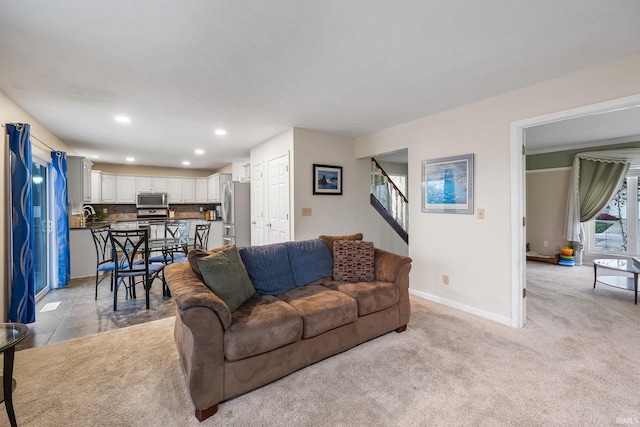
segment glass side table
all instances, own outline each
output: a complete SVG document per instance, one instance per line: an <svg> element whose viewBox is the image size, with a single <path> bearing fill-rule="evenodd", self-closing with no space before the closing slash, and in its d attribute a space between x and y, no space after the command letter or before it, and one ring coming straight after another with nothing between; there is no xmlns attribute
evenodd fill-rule
<svg viewBox="0 0 640 427"><path fill-rule="evenodd" d="M15 346L28 335L28 327L20 323L0 323L0 353L4 353L4 361L2 381L3 386L0 392L0 402L4 401L9 420L12 427L16 427L17 424L13 407L12 395L17 383L12 377L13 373Z"/></svg>

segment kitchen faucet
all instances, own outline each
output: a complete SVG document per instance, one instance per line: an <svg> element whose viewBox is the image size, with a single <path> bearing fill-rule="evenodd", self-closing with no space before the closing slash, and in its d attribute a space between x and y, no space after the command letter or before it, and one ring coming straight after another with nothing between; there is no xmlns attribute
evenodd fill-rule
<svg viewBox="0 0 640 427"><path fill-rule="evenodd" d="M83 214L85 214L85 216L95 215L96 214L94 208L90 205L84 205L83 208Z"/></svg>

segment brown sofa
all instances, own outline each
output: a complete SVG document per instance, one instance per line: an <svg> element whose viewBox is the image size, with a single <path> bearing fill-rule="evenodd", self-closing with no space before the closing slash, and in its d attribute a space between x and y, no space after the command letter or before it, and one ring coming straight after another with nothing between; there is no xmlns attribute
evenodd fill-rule
<svg viewBox="0 0 640 427"><path fill-rule="evenodd" d="M208 288L193 270L189 263L176 263L165 268L165 277L176 305L175 340L184 369L196 416L201 421L216 413L219 403L267 384L311 364L392 331L403 332L410 318L410 307L408 293L411 259L375 248L375 281L354 283L334 281L330 276L290 290L279 296L267 295L249 298L232 314L221 299Z"/></svg>

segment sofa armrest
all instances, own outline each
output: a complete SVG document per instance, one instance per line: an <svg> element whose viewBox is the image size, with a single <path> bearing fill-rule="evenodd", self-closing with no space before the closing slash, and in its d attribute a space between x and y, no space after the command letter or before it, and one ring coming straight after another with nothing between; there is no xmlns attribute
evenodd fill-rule
<svg viewBox="0 0 640 427"><path fill-rule="evenodd" d="M389 252L375 247L375 275L377 281L384 281L394 283L398 282L398 276L403 266L412 262L412 258Z"/></svg>
<svg viewBox="0 0 640 427"><path fill-rule="evenodd" d="M181 263L175 263L165 267L164 272L166 281L179 312L183 312L190 308L197 307L203 307L212 309L216 313L225 331L231 325L232 319L231 313L227 305L200 280L186 261Z"/></svg>

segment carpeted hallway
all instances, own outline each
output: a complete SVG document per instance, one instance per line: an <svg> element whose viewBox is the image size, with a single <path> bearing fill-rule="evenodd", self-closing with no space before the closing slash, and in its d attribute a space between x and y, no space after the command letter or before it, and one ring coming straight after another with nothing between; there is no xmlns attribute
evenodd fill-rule
<svg viewBox="0 0 640 427"><path fill-rule="evenodd" d="M412 318L406 333L391 333L309 367L276 382L222 404L218 413L201 424L195 418L173 341L173 317L16 353L15 376L19 384L14 397L19 426L398 426L471 425L478 426L621 425L621 421L639 419L638 390L640 379L637 357L640 352L640 306L633 305L633 293L602 286L593 291L593 269L589 267L567 268L541 263L528 263L528 325L520 331L418 298L412 298ZM0 425L9 424L2 415Z"/></svg>

